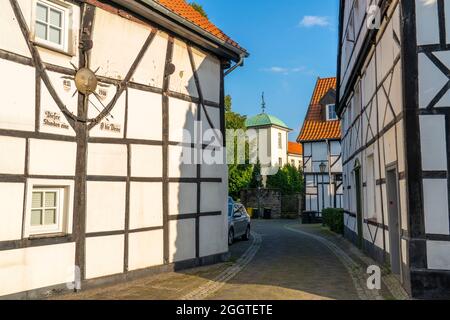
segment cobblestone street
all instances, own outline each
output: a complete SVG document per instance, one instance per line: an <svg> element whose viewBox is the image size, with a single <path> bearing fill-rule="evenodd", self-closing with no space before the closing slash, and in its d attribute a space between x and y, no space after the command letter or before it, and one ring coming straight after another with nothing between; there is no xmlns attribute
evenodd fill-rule
<svg viewBox="0 0 450 320"><path fill-rule="evenodd" d="M376 299L401 299L406 298L396 282L389 278L389 289L384 283L381 291L371 291L366 288L366 266L372 263L370 259L364 256L343 239L317 226L302 226L296 221L275 221L254 221L252 241L246 242L238 242L231 247L231 258L229 262L217 265L193 269L182 272L174 272L152 276L122 284L83 291L77 294L72 294L53 298L74 299L224 299L250 300L269 299L322 300L335 299L339 300Z"/></svg>

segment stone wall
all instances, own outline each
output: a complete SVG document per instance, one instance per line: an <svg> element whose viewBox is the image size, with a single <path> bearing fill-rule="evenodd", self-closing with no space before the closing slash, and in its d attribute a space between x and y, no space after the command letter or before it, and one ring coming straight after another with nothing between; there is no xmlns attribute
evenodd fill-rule
<svg viewBox="0 0 450 320"><path fill-rule="evenodd" d="M281 204L282 196L280 190L276 189L261 189L261 196L260 200L261 204L261 208L266 209L272 209L272 218L276 219L281 217L282 210L281 209ZM241 201L243 205L247 208L258 208L258 189L247 189L242 191L241 192Z"/></svg>

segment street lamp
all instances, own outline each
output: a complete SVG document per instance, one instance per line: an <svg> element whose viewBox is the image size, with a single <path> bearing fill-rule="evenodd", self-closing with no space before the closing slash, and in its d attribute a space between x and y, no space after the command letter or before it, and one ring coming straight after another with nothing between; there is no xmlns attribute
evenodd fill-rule
<svg viewBox="0 0 450 320"><path fill-rule="evenodd" d="M258 218L260 218L262 217L261 208L261 185L262 177L260 173L257 174L256 179L258 183L257 192L258 196Z"/></svg>
<svg viewBox="0 0 450 320"><path fill-rule="evenodd" d="M319 166L320 171L323 175L324 174L327 168L327 166L323 161Z"/></svg>

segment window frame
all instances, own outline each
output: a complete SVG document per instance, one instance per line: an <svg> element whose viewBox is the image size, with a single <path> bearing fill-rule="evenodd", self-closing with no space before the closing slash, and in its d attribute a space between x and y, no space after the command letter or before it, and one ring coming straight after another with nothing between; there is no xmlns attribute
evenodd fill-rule
<svg viewBox="0 0 450 320"><path fill-rule="evenodd" d="M327 121L334 121L339 120L338 116L337 115L336 108L336 104L327 104L326 107L326 117ZM330 118L330 106L334 106L334 113L336 117L334 118Z"/></svg>
<svg viewBox="0 0 450 320"><path fill-rule="evenodd" d="M31 233L35 234L52 233L58 233L62 232L61 223L62 218L60 213L64 211L64 188L52 187L44 187L34 186L32 192L32 197L34 193L41 193L44 195L43 200L42 207L38 208L34 208L31 204L30 219L29 227ZM31 219L32 211L37 210L42 210L42 216L47 208L45 205L45 193L56 193L56 198L55 217L56 223L49 225L41 224L43 225L35 226L31 225Z"/></svg>
<svg viewBox="0 0 450 320"><path fill-rule="evenodd" d="M278 132L278 147L281 151L283 148L283 136L282 138L283 134L280 132Z"/></svg>
<svg viewBox="0 0 450 320"><path fill-rule="evenodd" d="M74 185L74 180L35 179L27 179L26 195L25 216L23 234L23 239L53 236L65 236L72 233L71 230L73 226ZM31 217L33 192L44 190L54 190L56 189L60 191L58 200L59 208L57 215L57 224L49 226L39 226L35 227L31 226Z"/></svg>
<svg viewBox="0 0 450 320"><path fill-rule="evenodd" d="M69 46L72 35L71 30L72 10L70 4L61 1L51 0L33 0L32 15L31 31L32 39L36 44L52 50L60 51L64 53L69 54L70 47ZM61 40L61 44L58 44L47 39L40 38L37 34L36 26L39 20L37 18L37 8L38 4L39 4L48 8L48 12L53 9L62 13ZM47 27L50 28L50 23L46 22Z"/></svg>

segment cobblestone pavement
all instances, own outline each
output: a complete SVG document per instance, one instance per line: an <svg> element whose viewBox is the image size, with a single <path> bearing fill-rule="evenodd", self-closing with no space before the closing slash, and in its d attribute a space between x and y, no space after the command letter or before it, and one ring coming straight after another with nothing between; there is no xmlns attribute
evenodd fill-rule
<svg viewBox="0 0 450 320"><path fill-rule="evenodd" d="M254 221L252 241L246 242L238 242L231 247L231 260L226 263L194 269L151 276L117 285L83 291L79 293L56 297L62 299L190 299L259 300L264 299L319 300L340 299L350 300L363 299L401 299L406 297L393 277L387 277L380 292L367 290L365 269L374 262L363 255L342 238L324 230L319 226L301 226L298 221L273 220L275 221Z"/></svg>

